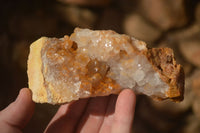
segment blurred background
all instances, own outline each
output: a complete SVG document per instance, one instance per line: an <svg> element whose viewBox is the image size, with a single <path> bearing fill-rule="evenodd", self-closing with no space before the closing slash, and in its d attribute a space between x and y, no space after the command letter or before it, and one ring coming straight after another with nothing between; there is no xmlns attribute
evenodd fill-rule
<svg viewBox="0 0 200 133"><path fill-rule="evenodd" d="M0 94L0 109L4 108L15 99L19 91L23 87L27 87L27 73L26 75L27 58L29 51L29 47L31 43L42 36L55 37L62 37L65 35L70 35L75 27L98 29L109 29L114 30L119 33L124 33L145 41L149 44L149 47L169 47L173 49L178 63L182 64L184 68L186 77L185 92L185 98L183 102L179 103L173 103L170 101L157 102L145 96L138 96L137 101L136 112L133 127L133 133L200 133L200 2L197 0L28 0L12 1L0 0L0 81L1 85ZM23 132L28 133L43 132L48 123L56 111L58 106L43 104L37 104L35 114Z"/></svg>

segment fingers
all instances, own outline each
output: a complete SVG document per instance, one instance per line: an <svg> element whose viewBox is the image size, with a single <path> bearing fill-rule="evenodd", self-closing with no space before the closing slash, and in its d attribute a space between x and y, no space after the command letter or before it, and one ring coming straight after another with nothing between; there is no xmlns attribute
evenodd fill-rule
<svg viewBox="0 0 200 133"><path fill-rule="evenodd" d="M132 126L134 115L135 106L136 100L134 92L131 90L128 89L124 90L119 94L116 105L115 110L114 118L112 128L112 133L130 133L132 128Z"/></svg>
<svg viewBox="0 0 200 133"><path fill-rule="evenodd" d="M56 133L54 132L63 133L72 133L76 127L77 123L78 123L81 116L84 111L86 106L87 106L88 99L82 99L77 101L76 101L72 103L63 105L61 106L56 114L47 127L45 131L47 133Z"/></svg>
<svg viewBox="0 0 200 133"><path fill-rule="evenodd" d="M107 105L109 99L108 95L107 97L99 97L91 98L88 104L87 109L86 109L84 114L78 126L77 132L80 133L78 132L85 133L94 133L99 132L99 130L104 119L104 116L106 111Z"/></svg>
<svg viewBox="0 0 200 133"><path fill-rule="evenodd" d="M117 95L112 95L109 97L109 101L107 105L107 109L105 114L103 123L99 132L102 133L110 133L111 131L112 126L114 117L115 108L117 97Z"/></svg>
<svg viewBox="0 0 200 133"><path fill-rule="evenodd" d="M22 88L24 89L21 89L19 94L16 100L12 103L6 108L2 111L0 113L0 121L1 125L2 123L6 124L10 128L22 129L28 122L32 116L33 114L35 105L33 101L32 102L31 94L30 90L26 88ZM11 130L13 129L9 129L7 130Z"/></svg>
<svg viewBox="0 0 200 133"><path fill-rule="evenodd" d="M118 97L118 99L116 95L112 95L109 97L99 97L87 99L83 99L70 104L67 104L60 107L60 108L50 123L45 131L49 133L54 132L60 132L58 133L67 132L80 132L82 133L87 132L85 133L92 132L114 132L112 133L122 132L126 133L131 132L131 129L133 120L135 105L135 96L133 92L134 91L128 90L123 90Z"/></svg>

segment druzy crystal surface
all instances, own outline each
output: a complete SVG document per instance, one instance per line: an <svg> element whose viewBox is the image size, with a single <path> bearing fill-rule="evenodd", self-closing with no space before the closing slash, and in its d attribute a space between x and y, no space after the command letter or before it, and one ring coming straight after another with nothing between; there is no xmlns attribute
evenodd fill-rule
<svg viewBox="0 0 200 133"><path fill-rule="evenodd" d="M48 38L41 52L43 64L42 67L42 71L44 76L47 93L48 102L52 102L53 95L51 94L57 93L61 95L63 101L69 101L69 95L67 98L65 92L66 88L71 94L71 100L87 97L93 96L108 95L112 93L118 93L121 89L128 88L133 89L137 93L142 93L151 96L158 95L156 96L165 98L169 87L165 82L161 80L159 73L154 70L151 64L143 53L146 49L146 44L141 41L139 41L132 37L125 35L121 35L112 31L92 31L88 29L81 29L77 28L74 33L70 37L66 36L60 39L54 38Z"/></svg>

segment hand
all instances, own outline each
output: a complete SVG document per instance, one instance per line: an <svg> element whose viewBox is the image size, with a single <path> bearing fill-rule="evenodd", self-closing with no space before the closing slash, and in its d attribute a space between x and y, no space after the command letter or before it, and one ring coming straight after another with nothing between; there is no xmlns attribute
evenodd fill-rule
<svg viewBox="0 0 200 133"><path fill-rule="evenodd" d="M6 108L0 112L0 132L5 133L21 133L22 131L22 130L29 121L31 118L34 112L35 105L31 98L31 93L29 89L26 88L22 88L16 100L12 103Z"/></svg>
<svg viewBox="0 0 200 133"><path fill-rule="evenodd" d="M78 100L69 104L62 105L48 125L45 131L47 133L61 133L65 132L69 133L73 132L100 133L98 132L107 133L130 133L131 131L134 114L135 106L135 96L133 91L126 89L121 92L118 97L115 95L85 99ZM19 95L16 101L9 105L7 108L0 112L0 127L1 131L6 133L15 132L20 132L30 119L34 111L34 104L31 99L31 94L29 90L25 88L21 90Z"/></svg>

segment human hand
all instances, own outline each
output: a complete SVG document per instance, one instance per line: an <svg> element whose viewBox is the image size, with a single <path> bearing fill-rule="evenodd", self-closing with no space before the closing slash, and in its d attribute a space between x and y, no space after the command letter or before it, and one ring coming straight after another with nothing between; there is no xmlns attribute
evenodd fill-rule
<svg viewBox="0 0 200 133"><path fill-rule="evenodd" d="M31 97L31 93L29 89L25 88L24 88L22 89L21 89L19 94L16 100L12 103L6 108L0 112L0 132L5 133L21 133L22 131L22 130L29 121L31 118L34 112L35 104L32 100Z"/></svg>
<svg viewBox="0 0 200 133"><path fill-rule="evenodd" d="M116 95L105 96L103 97L98 97L87 99L82 99L78 101L76 101L70 104L66 104L61 106L56 114L47 127L45 131L45 132L49 133L53 133L57 132L61 133L66 132L70 133L74 132L89 133L130 133L132 125L135 107L135 96L133 92L133 91L127 89L121 92L118 97L118 99Z"/></svg>
<svg viewBox="0 0 200 133"><path fill-rule="evenodd" d="M121 92L118 97L115 95L85 99L83 99L67 104L61 106L53 118L48 125L45 131L47 133L60 133L65 132L69 133L74 132L80 132L95 133L99 132L106 133L127 133L131 132L131 129L134 115L135 105L135 96L133 91L127 89ZM12 132L21 132L22 128L25 126L30 119L33 113L34 109L34 104L31 99L31 94L29 90L25 88L21 90L19 95L16 101L9 105L7 108L0 112L0 129L3 129L3 132L7 133Z"/></svg>

